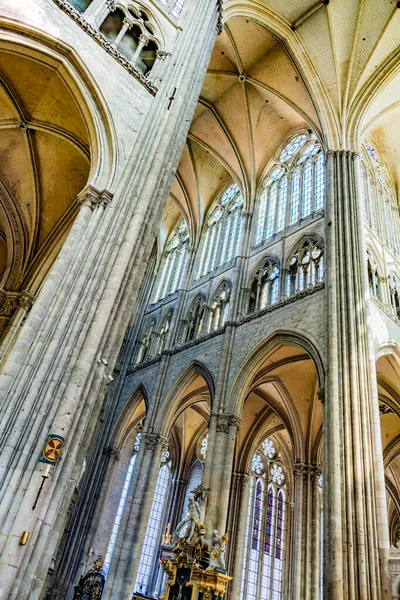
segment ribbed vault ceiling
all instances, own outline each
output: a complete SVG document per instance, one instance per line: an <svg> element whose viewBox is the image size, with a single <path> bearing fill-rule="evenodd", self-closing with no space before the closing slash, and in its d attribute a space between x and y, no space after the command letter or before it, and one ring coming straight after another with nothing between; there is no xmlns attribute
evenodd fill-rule
<svg viewBox="0 0 400 600"><path fill-rule="evenodd" d="M28 288L32 291L36 290L54 257L48 259L59 246L77 210L76 197L86 183L89 170L89 142L87 129L80 109L72 93L64 81L58 64L51 65L14 53L2 51L0 55L0 150L2 158L0 165L0 236L3 241L2 250L4 271L0 286L13 291ZM42 275L35 279L41 270Z"/></svg>
<svg viewBox="0 0 400 600"><path fill-rule="evenodd" d="M312 127L327 145L334 148L349 147L358 136L369 133L376 142L399 188L400 162L398 156L397 141L400 137L400 10L394 0L331 0L327 3L310 0L224 0L224 30L217 40L171 195L188 222L194 239L198 236L205 213L216 195L232 177L240 184L247 200L252 202L263 171L286 136L295 128ZM171 218L168 224L171 229L175 224Z"/></svg>

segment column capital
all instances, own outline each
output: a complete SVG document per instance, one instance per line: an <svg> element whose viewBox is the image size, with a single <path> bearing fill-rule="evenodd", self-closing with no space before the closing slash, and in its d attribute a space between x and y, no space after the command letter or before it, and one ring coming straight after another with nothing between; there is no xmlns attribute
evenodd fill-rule
<svg viewBox="0 0 400 600"><path fill-rule="evenodd" d="M216 431L218 432L229 433L230 427L235 427L238 434L241 420L237 415L233 414L217 414L213 416L217 417L216 418Z"/></svg>
<svg viewBox="0 0 400 600"><path fill-rule="evenodd" d="M117 448L112 446L105 446L103 450L105 455L109 457L115 459L113 460L119 461L121 453L120 449Z"/></svg>
<svg viewBox="0 0 400 600"><path fill-rule="evenodd" d="M142 437L144 444L146 450L154 451L160 446L162 450L167 449L168 445L168 439L164 436L160 434L150 433L142 433Z"/></svg>
<svg viewBox="0 0 400 600"><path fill-rule="evenodd" d="M160 50L156 50L156 56L159 60L164 61L167 57L171 56L171 53L166 51Z"/></svg>
<svg viewBox="0 0 400 600"><path fill-rule="evenodd" d="M149 42L149 37L144 34L141 34L138 39L140 41L138 42L144 45L142 46L146 46Z"/></svg>
<svg viewBox="0 0 400 600"><path fill-rule="evenodd" d="M99 191L89 184L77 197L77 201L84 206L86 206L92 210L101 205L104 209L111 201L113 196L108 190Z"/></svg>
<svg viewBox="0 0 400 600"><path fill-rule="evenodd" d="M106 0L106 5L110 12L115 12L116 9L115 0Z"/></svg>
<svg viewBox="0 0 400 600"><path fill-rule="evenodd" d="M128 17L125 17L123 20L123 26L124 26L129 30L133 27L134 23L133 20ZM140 40L140 37L139 38Z"/></svg>
<svg viewBox="0 0 400 600"><path fill-rule="evenodd" d="M0 316L5 317L11 317L17 308L23 308L27 312L30 310L35 300L35 296L27 291L20 292L16 292L10 291L0 288Z"/></svg>
<svg viewBox="0 0 400 600"><path fill-rule="evenodd" d="M237 480L240 485L244 487L249 481L250 479L250 475L246 473L244 473L234 472L233 475Z"/></svg>
<svg viewBox="0 0 400 600"><path fill-rule="evenodd" d="M322 469L317 465L305 463L295 463L293 466L293 472L295 476L297 476L301 474L306 475L318 475L318 476L322 473Z"/></svg>

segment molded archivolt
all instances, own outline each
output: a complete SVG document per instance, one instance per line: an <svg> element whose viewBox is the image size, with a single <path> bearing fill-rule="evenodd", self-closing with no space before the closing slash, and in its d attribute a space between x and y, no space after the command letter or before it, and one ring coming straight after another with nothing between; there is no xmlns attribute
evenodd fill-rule
<svg viewBox="0 0 400 600"><path fill-rule="evenodd" d="M7 245L7 267L0 285L14 291L26 289L36 294L53 262L79 209L77 195L88 185L100 191L111 187L115 147L110 119L91 77L73 51L61 43L33 30L20 27L21 32L8 30L9 24L0 20L0 98L2 106L0 145L3 157L0 169L0 227Z"/></svg>

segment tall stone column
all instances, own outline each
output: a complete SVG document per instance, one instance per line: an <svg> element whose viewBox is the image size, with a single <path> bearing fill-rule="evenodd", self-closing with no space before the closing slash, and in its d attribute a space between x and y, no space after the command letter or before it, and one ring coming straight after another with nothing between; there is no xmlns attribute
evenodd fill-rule
<svg viewBox="0 0 400 600"><path fill-rule="evenodd" d="M122 520L103 593L102 600L110 600L116 598L123 600L131 600L134 589L137 573L151 508L161 463L162 452L168 447L168 440L162 436L155 434L143 433L140 449L137 458L131 484L129 490Z"/></svg>
<svg viewBox="0 0 400 600"><path fill-rule="evenodd" d="M239 600L240 596L244 557L245 544L245 540L247 533L247 519L249 499L249 488L250 478L249 474L238 473L234 474L234 485L232 488L231 503L229 514L228 529L230 537L228 548L228 572L234 574L230 589L230 596L231 600Z"/></svg>
<svg viewBox="0 0 400 600"><path fill-rule="evenodd" d="M369 305L363 220L359 179L359 159L355 153L344 151L327 151L328 175L327 206L325 219L326 251L326 323L328 356L326 393L324 409L324 599L329 600L345 598L349 600L376 600L390 597L390 583L387 576L387 559L389 547L387 516L376 382L375 363L367 325Z"/></svg>
<svg viewBox="0 0 400 600"><path fill-rule="evenodd" d="M226 533L231 484L233 460L237 433L240 420L236 415L228 414L215 414L211 416L210 422L207 454L203 479L203 486L210 488L210 494L206 508L205 521L208 533L216 528L222 534Z"/></svg>
<svg viewBox="0 0 400 600"><path fill-rule="evenodd" d="M137 292L177 166L200 91L215 40L218 17L217 0L189 0L182 25L173 49L174 59L168 62L166 76L148 110L123 176L116 189L110 205L111 194L87 187L81 209L58 257L3 368L0 381L0 577L5 597L34 600L41 596L49 565L57 550L66 521L56 519L70 502L73 468L81 446L88 433L87 428L102 385L112 370L130 317L132 300ZM62 457L46 482L36 503L36 498L42 482L43 466L37 462L49 433L64 439ZM19 545L23 531L30 532L27 545Z"/></svg>
<svg viewBox="0 0 400 600"><path fill-rule="evenodd" d="M319 600L321 596L320 589L321 570L320 549L320 525L321 507L319 485L320 470L314 465L297 463L294 465L295 485L295 493L293 531L291 532L293 564L293 576L292 589L297 591L300 597L309 600Z"/></svg>

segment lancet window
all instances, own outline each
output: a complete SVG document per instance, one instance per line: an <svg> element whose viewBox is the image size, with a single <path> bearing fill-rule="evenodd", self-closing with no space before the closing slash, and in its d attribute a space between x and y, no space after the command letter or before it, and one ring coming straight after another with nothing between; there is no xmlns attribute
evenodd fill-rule
<svg viewBox="0 0 400 600"><path fill-rule="evenodd" d="M153 302L159 301L177 290L182 283L182 278L188 258L188 249L190 239L186 224L184 220L176 229L173 235L167 244L161 262L155 286Z"/></svg>
<svg viewBox="0 0 400 600"><path fill-rule="evenodd" d="M228 317L231 289L229 282L224 281L218 286L217 290L212 299L210 309L209 318L208 331L214 331L223 326Z"/></svg>
<svg viewBox="0 0 400 600"><path fill-rule="evenodd" d="M380 157L377 151L370 142L364 140L362 148L361 172L361 191L363 203L365 220L368 225L379 236L381 241L389 248L397 254L400 253L400 244L399 240L400 230L400 216L396 193L387 170Z"/></svg>
<svg viewBox="0 0 400 600"><path fill-rule="evenodd" d="M291 255L289 262L288 268L286 292L288 296L315 286L323 280L324 271L323 254L324 254L322 241L318 238L307 238L299 244Z"/></svg>
<svg viewBox="0 0 400 600"><path fill-rule="evenodd" d="M144 333L140 341L140 345L138 354L137 359L137 363L142 362L151 357L152 353L152 348L153 336L156 322L153 318L145 329Z"/></svg>
<svg viewBox="0 0 400 600"><path fill-rule="evenodd" d="M170 327L173 312L170 310L167 314L162 321L158 334L158 338L156 354L160 354L164 350L168 335Z"/></svg>
<svg viewBox="0 0 400 600"><path fill-rule="evenodd" d="M151 509L140 560L136 580L135 591L146 595L149 591L149 585L154 568L157 564L156 553L159 548L161 529L164 526L163 519L164 510L171 479L171 464L169 451L165 450L162 456L162 463L159 472Z"/></svg>
<svg viewBox="0 0 400 600"><path fill-rule="evenodd" d="M228 187L217 199L206 222L199 248L199 257L196 276L197 279L232 260L238 254L242 227L242 219L243 199L237 185L233 184Z"/></svg>
<svg viewBox="0 0 400 600"><path fill-rule="evenodd" d="M320 211L324 207L325 187L325 159L320 145L315 134L303 133L294 137L276 157L274 164L268 173L256 204L256 219L254 245L258 245L267 241L287 227L295 225L305 218Z"/></svg>
<svg viewBox="0 0 400 600"><path fill-rule="evenodd" d="M283 597L283 576L287 543L287 485L285 472L283 466L279 463L274 444L271 440L266 440L252 458L251 470L250 491L247 520L247 532L244 551L244 559L241 590L241 599L252 600L279 600Z"/></svg>
<svg viewBox="0 0 400 600"><path fill-rule="evenodd" d="M187 319L187 328L186 341L188 341L198 338L202 332L205 313L205 301L204 297L200 294L198 294L192 304L189 311Z"/></svg>
<svg viewBox="0 0 400 600"><path fill-rule="evenodd" d="M388 280L390 296L391 305L393 313L396 317L400 319L400 285L399 280L395 274L391 273L388 276Z"/></svg>
<svg viewBox="0 0 400 600"><path fill-rule="evenodd" d="M249 294L248 312L251 313L260 310L277 303L279 299L280 277L280 272L278 260L274 257L268 257L263 259L261 265L258 269L251 283Z"/></svg>
<svg viewBox="0 0 400 600"><path fill-rule="evenodd" d="M121 521L129 486L132 476L135 464L137 454L139 450L142 435L138 432L134 446L134 451L130 460L118 506L117 513L114 522L111 536L104 561L104 566L105 570L108 570L114 549Z"/></svg>

